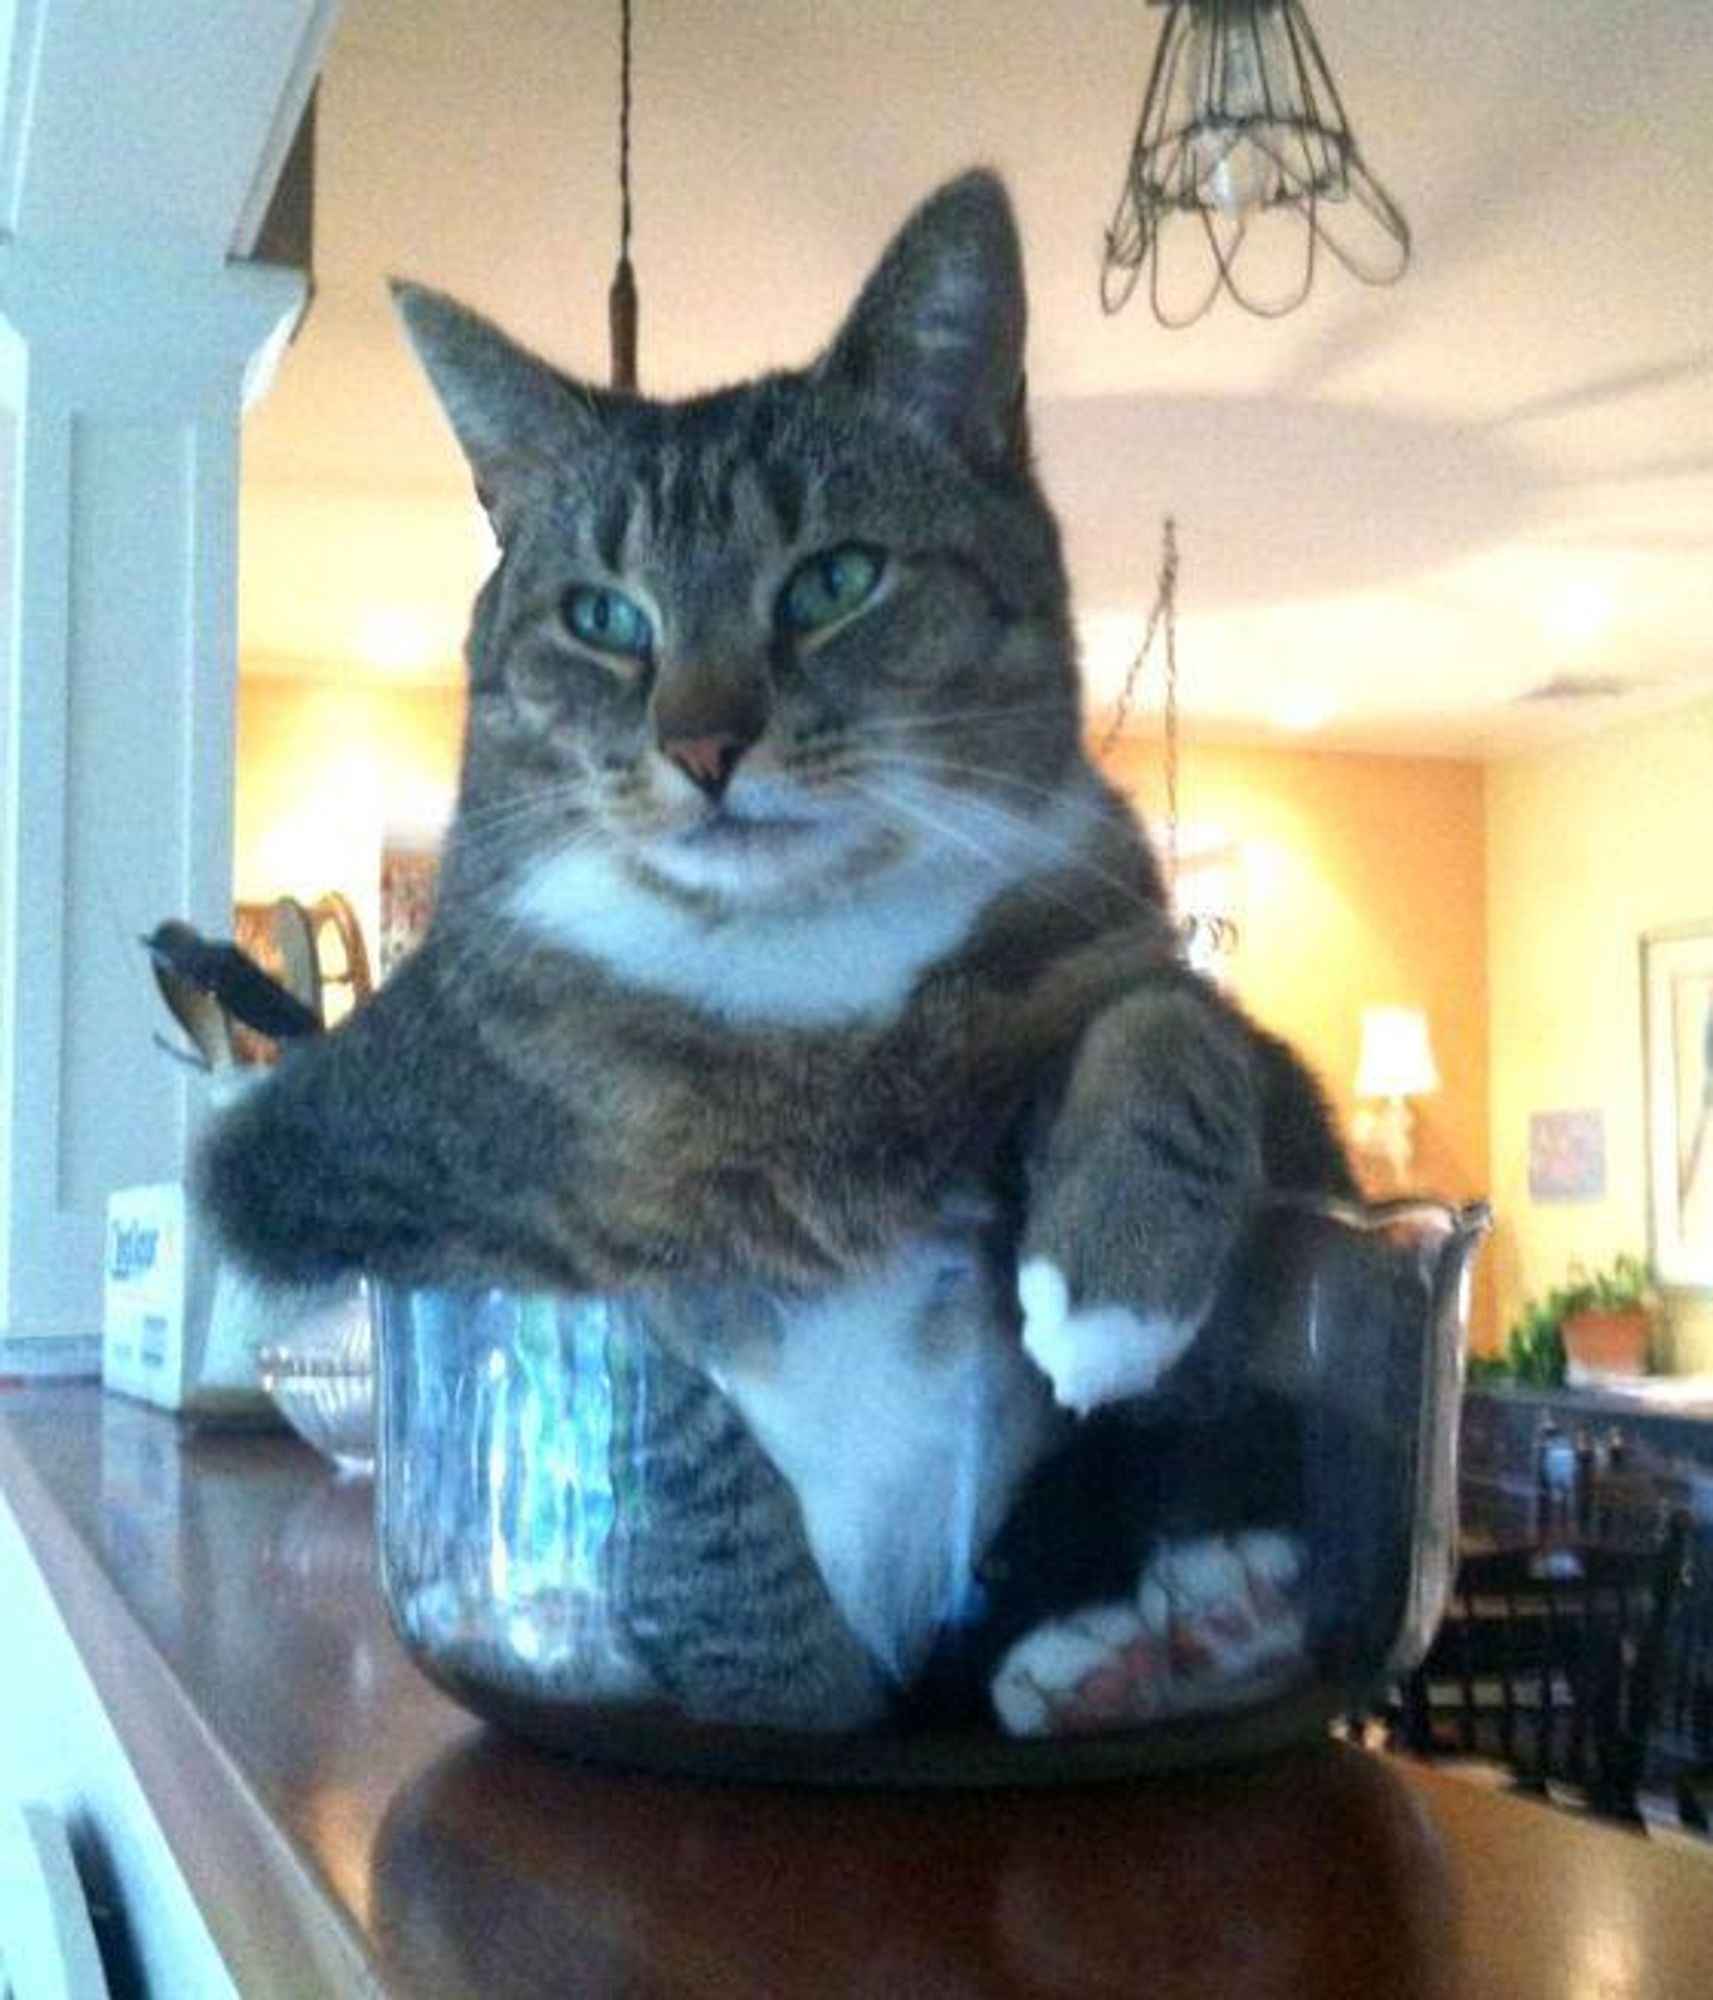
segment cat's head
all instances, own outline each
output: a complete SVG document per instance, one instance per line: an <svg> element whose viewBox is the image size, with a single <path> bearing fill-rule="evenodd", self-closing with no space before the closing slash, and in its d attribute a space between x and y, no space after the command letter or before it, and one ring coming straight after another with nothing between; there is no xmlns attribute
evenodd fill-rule
<svg viewBox="0 0 1713 2000"><path fill-rule="evenodd" d="M977 172L943 187L899 231L830 346L810 366L676 403L618 395L571 381L448 298L399 286L402 315L469 460L503 554L479 601L470 641L470 711L454 863L463 886L500 887L556 849L599 850L631 880L691 905L745 908L825 893L937 847L956 858L1026 824L1078 750L1078 696L1057 530L1031 473L1023 415L1024 296L1019 245L1008 201L996 178Z"/></svg>

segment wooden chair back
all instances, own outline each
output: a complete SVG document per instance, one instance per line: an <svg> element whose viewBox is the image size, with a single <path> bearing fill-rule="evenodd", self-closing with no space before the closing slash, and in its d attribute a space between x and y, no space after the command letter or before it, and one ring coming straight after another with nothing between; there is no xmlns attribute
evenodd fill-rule
<svg viewBox="0 0 1713 2000"><path fill-rule="evenodd" d="M1471 1552L1460 1561L1452 1606L1429 1654L1401 1692L1400 1733L1404 1746L1420 1754L1476 1757L1498 1762L1530 1788L1567 1787L1598 1814L1628 1820L1639 1818L1638 1794L1661 1688L1667 1635L1683 1575L1688 1524L1682 1512L1672 1512L1660 1534L1645 1546L1623 1547L1599 1541Z"/></svg>

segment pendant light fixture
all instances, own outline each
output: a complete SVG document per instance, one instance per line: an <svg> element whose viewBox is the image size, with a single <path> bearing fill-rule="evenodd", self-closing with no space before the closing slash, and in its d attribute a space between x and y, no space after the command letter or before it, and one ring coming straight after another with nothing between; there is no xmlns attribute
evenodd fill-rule
<svg viewBox="0 0 1713 2000"><path fill-rule="evenodd" d="M1165 777L1167 801L1165 859L1168 890L1175 889L1178 866L1179 699L1176 636L1176 605L1179 566L1175 520L1169 516L1164 519L1156 591L1141 640L1129 663L1124 681L1099 748L1103 757L1115 750L1129 722L1136 691L1157 636L1163 641L1164 671Z"/></svg>
<svg viewBox="0 0 1713 2000"><path fill-rule="evenodd" d="M1180 806L1181 729L1176 621L1179 563L1175 520L1168 515L1163 522L1156 593L1140 643L1132 657L1098 753L1104 759L1116 749L1129 721L1138 687L1157 637L1163 646L1164 815L1162 864L1168 896L1178 913L1179 938L1183 956L1193 968L1219 979L1239 941L1236 918L1225 912L1181 908L1182 872Z"/></svg>
<svg viewBox="0 0 1713 2000"><path fill-rule="evenodd" d="M1276 318L1308 297L1322 248L1365 283L1392 283L1410 262L1410 232L1403 216L1363 159L1301 0L1149 0L1168 9L1154 58L1123 191L1107 240L1101 278L1102 304L1110 314L1125 305L1146 268L1150 305L1161 325L1183 328L1204 316L1222 291L1251 313Z"/></svg>

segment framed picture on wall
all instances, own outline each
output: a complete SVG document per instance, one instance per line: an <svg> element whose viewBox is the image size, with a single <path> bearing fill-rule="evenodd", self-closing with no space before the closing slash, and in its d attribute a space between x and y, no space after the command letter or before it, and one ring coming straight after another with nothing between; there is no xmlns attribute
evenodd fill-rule
<svg viewBox="0 0 1713 2000"><path fill-rule="evenodd" d="M383 979L417 946L427 928L432 910L439 865L437 845L428 840L387 835L383 840L380 877L380 915L379 972Z"/></svg>
<svg viewBox="0 0 1713 2000"><path fill-rule="evenodd" d="M1651 1247L1657 1275L1663 1283L1713 1288L1713 922L1649 933L1641 940Z"/></svg>

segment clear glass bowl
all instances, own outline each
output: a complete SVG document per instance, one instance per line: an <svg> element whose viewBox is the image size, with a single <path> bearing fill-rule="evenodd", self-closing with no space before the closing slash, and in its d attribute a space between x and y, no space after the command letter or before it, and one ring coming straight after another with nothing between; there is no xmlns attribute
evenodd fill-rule
<svg viewBox="0 0 1713 2000"><path fill-rule="evenodd" d="M286 1421L301 1438L346 1473L370 1473L374 1464L375 1382L373 1289L366 1280L329 1289L311 1306L300 1306L289 1318L290 1333L259 1350L257 1360L262 1387Z"/></svg>
<svg viewBox="0 0 1713 2000"><path fill-rule="evenodd" d="M661 1336L684 1302L379 1287L378 1521L382 1578L395 1624L417 1664L472 1711L546 1745L610 1761L818 1782L981 1782L1083 1777L1223 1761L1296 1742L1357 1711L1423 1655L1444 1604L1453 1562L1456 1434L1472 1255L1489 1222L1484 1207L1279 1200L1264 1210L1196 1344L1156 1390L1075 1418L1057 1410L1028 1363L1003 1357L1004 1397L970 1398L968 1419L909 1455L865 1416L868 1362L852 1354L848 1402L809 1454L818 1499L806 1504L805 1459L765 1398L749 1398L750 1422ZM868 1616L877 1601L910 1604L908 1643L877 1644Z"/></svg>

